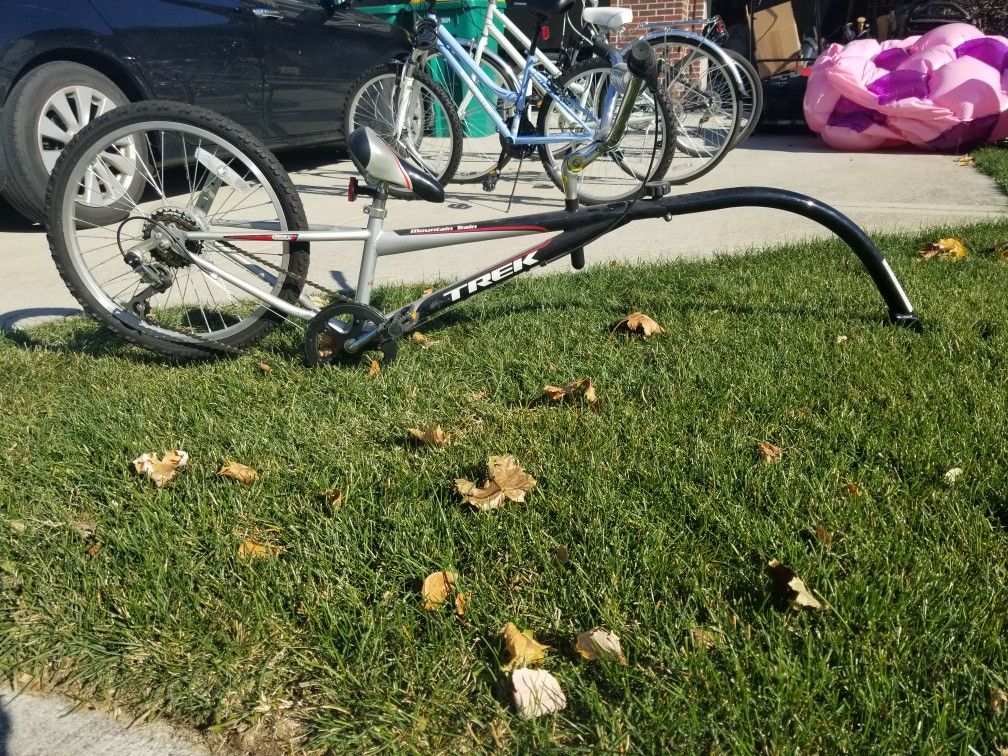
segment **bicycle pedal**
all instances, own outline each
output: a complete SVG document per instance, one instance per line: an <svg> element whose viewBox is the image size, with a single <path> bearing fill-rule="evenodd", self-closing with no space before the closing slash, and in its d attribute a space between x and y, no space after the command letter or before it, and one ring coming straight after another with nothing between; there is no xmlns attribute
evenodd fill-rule
<svg viewBox="0 0 1008 756"><path fill-rule="evenodd" d="M484 191L489 192L494 190L498 182L499 176L494 174L489 174L483 178L482 183L482 187Z"/></svg>

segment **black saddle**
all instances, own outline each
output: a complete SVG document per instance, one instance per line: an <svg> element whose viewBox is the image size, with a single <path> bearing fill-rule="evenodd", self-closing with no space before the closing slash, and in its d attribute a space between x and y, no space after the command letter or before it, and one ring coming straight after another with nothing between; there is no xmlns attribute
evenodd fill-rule
<svg viewBox="0 0 1008 756"><path fill-rule="evenodd" d="M575 0L512 0L511 5L515 7L523 7L534 14L543 17L551 17L565 12L574 5Z"/></svg>
<svg viewBox="0 0 1008 756"><path fill-rule="evenodd" d="M368 179L386 183L391 186L407 190L423 200L438 203L444 202L444 189L435 177L398 156L392 148L369 127L357 127L347 139L347 150L357 169Z"/></svg>

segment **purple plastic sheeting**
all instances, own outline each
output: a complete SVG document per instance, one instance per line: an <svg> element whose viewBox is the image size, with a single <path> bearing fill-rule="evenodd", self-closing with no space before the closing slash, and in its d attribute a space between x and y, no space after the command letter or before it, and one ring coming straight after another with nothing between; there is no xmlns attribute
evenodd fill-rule
<svg viewBox="0 0 1008 756"><path fill-rule="evenodd" d="M936 138L929 141L929 146L936 150L949 151L959 151L977 146L988 141L995 127L998 123L1000 116L992 115L960 123L944 132Z"/></svg>
<svg viewBox="0 0 1008 756"><path fill-rule="evenodd" d="M873 62L876 67L889 71L893 71L909 57L909 53L905 48L893 47L876 55Z"/></svg>
<svg viewBox="0 0 1008 756"><path fill-rule="evenodd" d="M922 98L928 96L928 73L912 70L896 70L884 75L867 86L867 90L878 96L880 106L899 100L910 98Z"/></svg>
<svg viewBox="0 0 1008 756"><path fill-rule="evenodd" d="M975 58L997 70L1003 72L1008 68L1008 45L996 39L988 37L967 41L955 48L956 56L960 58L967 56Z"/></svg>
<svg viewBox="0 0 1008 756"><path fill-rule="evenodd" d="M844 127L857 132L863 132L873 125L885 125L888 119L878 112L860 105L846 98L839 98L830 115L828 125L832 127Z"/></svg>

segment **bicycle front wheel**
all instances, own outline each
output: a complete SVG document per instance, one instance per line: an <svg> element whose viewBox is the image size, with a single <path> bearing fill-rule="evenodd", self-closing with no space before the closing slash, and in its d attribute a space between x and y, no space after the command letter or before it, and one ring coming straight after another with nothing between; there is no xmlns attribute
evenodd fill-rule
<svg viewBox="0 0 1008 756"><path fill-rule="evenodd" d="M665 179L673 183L685 183L704 175L715 167L733 146L740 122L740 97L731 72L722 62L706 50L688 43L676 36L650 40L656 56L663 61L659 79L659 87L671 106L675 127L674 131L675 155Z"/></svg>
<svg viewBox="0 0 1008 756"><path fill-rule="evenodd" d="M422 168L444 185L453 178L458 168L462 149L462 128L454 103L444 89L421 71L415 71L410 80L404 80L402 66L398 64L380 64L366 72L355 87L351 88L345 110L345 132L348 136L356 127L367 126L388 142L400 156Z"/></svg>
<svg viewBox="0 0 1008 756"><path fill-rule="evenodd" d="M179 241L180 230L238 234L294 231L308 227L302 205L293 184L274 156L251 133L217 113L181 103L148 101L119 107L84 128L61 153L50 182L47 205L49 245L61 277L83 307L128 341L167 355L194 358L233 353L262 339L283 317L267 302L270 296L291 304L298 301L308 269L309 245L295 241ZM85 200L90 196L103 198L103 222L93 223ZM205 272L192 258L201 258L217 266L225 275ZM144 191L123 184L122 175L129 175Z"/></svg>
<svg viewBox="0 0 1008 756"><path fill-rule="evenodd" d="M580 201L587 205L618 201L632 197L643 184L662 177L672 160L672 141L669 137L671 120L669 105L658 90L647 82L639 92L623 137L615 149L591 163L579 174L578 195ZM571 68L557 83L558 94L547 96L540 110L537 131L540 136L554 136L576 132L581 125L571 117L571 113L590 114L591 118L580 118L582 122L595 128L601 117L612 69L607 61L591 60ZM562 190L562 163L570 153L584 146L587 141L540 145L539 154L544 167L554 184ZM622 95L614 102L617 110L622 106Z"/></svg>
<svg viewBox="0 0 1008 756"><path fill-rule="evenodd" d="M463 135L460 162L452 180L457 183L469 183L478 182L497 168L499 161L502 168L509 160L507 156L501 161L502 144L500 135L493 120L473 93L473 87L477 88L505 123L509 124L514 114L514 104L501 97L482 81L468 82L451 68L441 53L435 53L428 58L425 72L435 80L443 83L444 88L454 100ZM512 91L517 88L517 81L512 71L500 62L485 55L480 61L480 69L497 88ZM469 42L465 50L475 57L475 45Z"/></svg>

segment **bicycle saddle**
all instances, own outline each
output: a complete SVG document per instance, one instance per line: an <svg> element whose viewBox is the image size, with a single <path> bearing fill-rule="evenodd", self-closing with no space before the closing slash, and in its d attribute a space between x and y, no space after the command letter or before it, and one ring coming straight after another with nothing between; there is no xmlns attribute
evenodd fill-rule
<svg viewBox="0 0 1008 756"><path fill-rule="evenodd" d="M621 7L585 7L582 12L582 21L603 28L615 31L621 29L633 21L633 14L631 8L619 6Z"/></svg>
<svg viewBox="0 0 1008 756"><path fill-rule="evenodd" d="M524 7L534 14L544 17L549 17L560 14L566 11L574 4L574 0L515 0L510 4L516 7Z"/></svg>
<svg viewBox="0 0 1008 756"><path fill-rule="evenodd" d="M435 177L398 156L392 148L369 127L358 127L349 136L347 140L348 153L356 167L366 178L386 183L391 186L404 189L427 201L439 203L444 202L444 189Z"/></svg>

